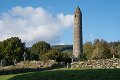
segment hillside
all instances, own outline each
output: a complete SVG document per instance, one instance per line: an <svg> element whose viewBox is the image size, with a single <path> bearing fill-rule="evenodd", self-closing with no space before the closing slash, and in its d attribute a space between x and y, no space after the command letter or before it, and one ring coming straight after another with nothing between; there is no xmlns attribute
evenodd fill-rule
<svg viewBox="0 0 120 80"><path fill-rule="evenodd" d="M70 58L72 55L73 45L54 45L50 47L54 48L52 49L57 49L64 53L67 53Z"/></svg>
<svg viewBox="0 0 120 80"><path fill-rule="evenodd" d="M61 51L72 50L73 50L73 45L52 45L51 47L55 49L57 49Z"/></svg>

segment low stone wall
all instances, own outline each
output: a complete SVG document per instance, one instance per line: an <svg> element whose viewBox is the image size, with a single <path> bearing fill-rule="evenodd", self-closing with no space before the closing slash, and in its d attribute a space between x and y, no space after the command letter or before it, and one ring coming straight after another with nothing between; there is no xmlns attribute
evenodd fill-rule
<svg viewBox="0 0 120 80"><path fill-rule="evenodd" d="M57 62L53 60L48 60L50 61L29 61L31 62L27 61L26 62L22 61L22 62L16 64L15 67L20 68L46 68L51 67L56 64L59 64Z"/></svg>
<svg viewBox="0 0 120 80"><path fill-rule="evenodd" d="M31 72L40 71L49 70L62 67L60 63L59 63L54 60L50 60L48 61L24 61L26 62L22 61L20 62L15 65L6 66L4 67L0 67L0 75L16 74L19 73Z"/></svg>
<svg viewBox="0 0 120 80"><path fill-rule="evenodd" d="M83 61L75 62L71 63L71 68L88 68L99 69L103 69L101 68L105 69L118 68L120 68L120 59L116 58L111 58L113 59L105 59L93 60Z"/></svg>
<svg viewBox="0 0 120 80"><path fill-rule="evenodd" d="M43 68L55 68L59 66L58 62L57 62L53 60L48 60L50 61L24 61L26 62L22 61L20 62L15 65L12 65L4 67L0 67L0 70L7 70L10 69L8 70L13 69L21 69L28 68L32 69Z"/></svg>

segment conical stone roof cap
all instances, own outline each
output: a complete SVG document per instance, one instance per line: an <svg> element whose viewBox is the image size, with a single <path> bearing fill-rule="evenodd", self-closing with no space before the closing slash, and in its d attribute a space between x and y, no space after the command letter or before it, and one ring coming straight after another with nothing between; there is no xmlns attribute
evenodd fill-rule
<svg viewBox="0 0 120 80"><path fill-rule="evenodd" d="M75 13L81 13L81 11L79 7L80 6L78 6L75 11Z"/></svg>

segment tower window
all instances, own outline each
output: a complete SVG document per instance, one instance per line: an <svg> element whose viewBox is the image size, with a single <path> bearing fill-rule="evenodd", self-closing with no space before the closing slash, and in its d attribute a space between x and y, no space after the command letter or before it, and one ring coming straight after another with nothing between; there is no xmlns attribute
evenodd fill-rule
<svg viewBox="0 0 120 80"><path fill-rule="evenodd" d="M76 18L76 15L75 16Z"/></svg>

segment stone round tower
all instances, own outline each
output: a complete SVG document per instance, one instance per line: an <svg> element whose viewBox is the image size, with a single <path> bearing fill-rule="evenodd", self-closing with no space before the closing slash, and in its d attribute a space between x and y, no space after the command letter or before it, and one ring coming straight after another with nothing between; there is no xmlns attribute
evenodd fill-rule
<svg viewBox="0 0 120 80"><path fill-rule="evenodd" d="M83 52L83 45L82 32L82 13L79 7L77 7L74 14L74 37L73 50L73 55L75 59L76 60L80 60L82 58Z"/></svg>

